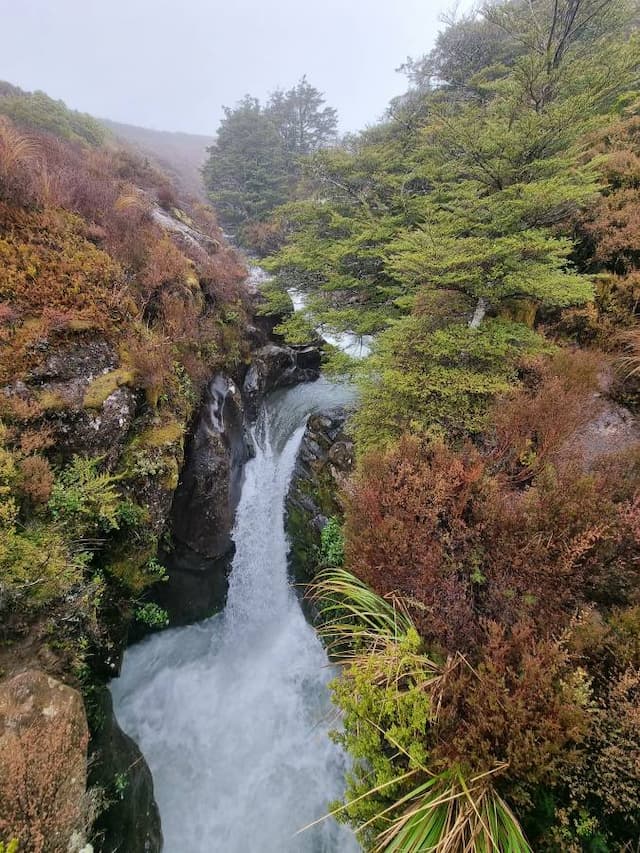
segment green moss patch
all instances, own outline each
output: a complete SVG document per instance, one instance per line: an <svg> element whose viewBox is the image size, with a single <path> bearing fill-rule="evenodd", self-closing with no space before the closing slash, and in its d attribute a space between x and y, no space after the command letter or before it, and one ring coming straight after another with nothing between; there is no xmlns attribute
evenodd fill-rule
<svg viewBox="0 0 640 853"><path fill-rule="evenodd" d="M100 409L110 395L120 387L127 385L134 386L135 375L132 370L124 368L117 369L100 375L91 381L85 392L83 403L84 408L91 409Z"/></svg>
<svg viewBox="0 0 640 853"><path fill-rule="evenodd" d="M179 422L175 420L169 420L163 425L149 429L139 435L136 440L136 444L140 447L161 447L171 445L182 441L184 432L183 425Z"/></svg>

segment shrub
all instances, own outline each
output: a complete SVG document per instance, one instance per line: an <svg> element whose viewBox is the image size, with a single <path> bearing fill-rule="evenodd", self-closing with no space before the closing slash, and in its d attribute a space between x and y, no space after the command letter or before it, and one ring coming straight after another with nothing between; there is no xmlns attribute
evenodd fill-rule
<svg viewBox="0 0 640 853"><path fill-rule="evenodd" d="M480 433L485 427L488 406L497 395L506 393L517 380L518 362L527 354L543 351L549 347L535 332L520 325L500 320L488 320L478 329L469 329L466 324L454 324L445 329L433 329L430 320L417 316L401 319L378 337L375 351L363 367L361 404L353 420L356 439L360 450L387 446L406 432L457 436Z"/></svg>
<svg viewBox="0 0 640 853"><path fill-rule="evenodd" d="M173 346L169 339L157 333L148 332L127 338L124 347L128 364L133 371L137 382L145 391L148 404L154 409L157 408L161 393L166 390L173 374Z"/></svg>
<svg viewBox="0 0 640 853"><path fill-rule="evenodd" d="M492 427L489 431L493 441L492 457L499 469L504 470L516 481L528 481L535 472L551 461L557 462L560 453L565 464L570 453L567 443L595 414L598 404L595 393L598 387L598 373L606 368L602 356L582 350L578 353L562 351L549 362L539 361L533 372L537 373L533 387L523 386L498 399L492 408L490 416Z"/></svg>
<svg viewBox="0 0 640 853"><path fill-rule="evenodd" d="M72 461L61 473L56 480L48 506L54 520L59 523L67 535L73 539L80 540L88 536L102 535L119 527L119 510L121 499L116 487L117 478L112 474L98 471L103 460L99 458L92 459L75 456Z"/></svg>
<svg viewBox="0 0 640 853"><path fill-rule="evenodd" d="M19 849L33 853L59 853L67 848L72 832L84 823L84 803L71 798L69 793L77 783L74 778L83 768L78 767L77 750L72 745L78 741L73 724L69 719L64 718L57 722L34 722L29 728L10 737L1 755L3 771L0 775L0 833L5 837L17 837L20 841ZM86 750L86 734L83 744Z"/></svg>
<svg viewBox="0 0 640 853"><path fill-rule="evenodd" d="M322 565L326 567L342 567L344 560L344 539L340 522L334 517L329 519L322 529L320 537L320 557Z"/></svg>
<svg viewBox="0 0 640 853"><path fill-rule="evenodd" d="M169 626L169 619L167 611L162 608L158 605L154 603L147 603L137 608L135 616L137 620L151 628L158 629Z"/></svg>
<svg viewBox="0 0 640 853"><path fill-rule="evenodd" d="M460 457L440 443L430 446L415 438L406 437L394 450L384 455L371 454L362 460L360 473L347 496L345 523L346 566L381 594L398 593L409 601L418 628L424 636L451 648L466 647L477 638L477 621L474 615L474 574L482 569L481 530L473 525L472 502L480 497L484 467L476 452L470 449Z"/></svg>
<svg viewBox="0 0 640 853"><path fill-rule="evenodd" d="M346 566L382 594L398 593L409 600L416 624L425 638L450 650L476 650L484 635L483 619L489 618L507 627L527 616L544 635L567 625L576 609L588 602L632 604L640 579L635 558L637 522L634 494L637 471L637 451L605 460L589 474L574 465L540 467L526 490L493 473L477 450L468 447L456 452L442 445L407 437L392 452L365 456L347 498L345 529Z"/></svg>
<svg viewBox="0 0 640 853"><path fill-rule="evenodd" d="M32 523L19 530L14 526L5 526L0 541L0 609L10 603L14 610L18 605L24 609L37 609L65 595L82 581L85 561L82 555L73 552L63 537L48 525Z"/></svg>
<svg viewBox="0 0 640 853"><path fill-rule="evenodd" d="M28 456L19 463L21 477L20 490L33 504L38 505L46 504L51 496L54 482L54 476L47 459L41 456Z"/></svg>
<svg viewBox="0 0 640 853"><path fill-rule="evenodd" d="M37 142L32 138L20 131L7 120L0 116L0 200L6 201L16 204L31 204L37 197L34 176L39 160L39 148Z"/></svg>

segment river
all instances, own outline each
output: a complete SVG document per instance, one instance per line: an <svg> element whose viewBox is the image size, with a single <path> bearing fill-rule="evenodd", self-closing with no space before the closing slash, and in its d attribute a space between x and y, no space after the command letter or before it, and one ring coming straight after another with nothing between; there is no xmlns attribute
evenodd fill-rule
<svg viewBox="0 0 640 853"><path fill-rule="evenodd" d="M225 612L197 624L153 635L126 652L120 677L111 683L116 714L122 728L137 741L151 769L165 838L164 853L352 853L360 849L350 830L329 819L297 835L299 830L326 814L330 801L342 796L347 757L327 734L339 724L326 687L333 674L321 642L305 618L287 575L287 544L284 527L284 500L308 416L316 411L353 400L352 388L322 380L277 392L268 397L253 431L257 456L247 463L234 532L236 548Z"/></svg>

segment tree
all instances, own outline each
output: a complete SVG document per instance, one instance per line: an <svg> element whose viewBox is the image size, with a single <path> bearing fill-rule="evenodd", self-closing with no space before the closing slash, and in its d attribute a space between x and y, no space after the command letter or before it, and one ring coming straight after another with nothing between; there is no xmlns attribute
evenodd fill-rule
<svg viewBox="0 0 640 853"><path fill-rule="evenodd" d="M283 141L271 118L261 107L258 100L247 95L234 109L225 108L225 115L221 123L216 141L209 149L209 158L204 169L204 177L212 201L224 221L236 225L263 218L273 209L287 200L288 179Z"/></svg>
<svg viewBox="0 0 640 853"><path fill-rule="evenodd" d="M323 107L323 95L303 78L292 90L273 92L266 106L262 106L258 100L248 95L232 109L226 107L215 144L209 148L209 158L204 169L204 176L211 198L222 220L232 225L244 226L244 237L248 237L256 223L264 222L276 207L292 199L301 173L301 159L330 143L336 137L337 113L333 108Z"/></svg>
<svg viewBox="0 0 640 853"><path fill-rule="evenodd" d="M296 86L287 91L276 90L271 95L265 112L273 122L281 136L285 150L291 158L306 156L335 141L337 130L337 111L330 107L323 107L324 99L321 93L309 83L304 75Z"/></svg>

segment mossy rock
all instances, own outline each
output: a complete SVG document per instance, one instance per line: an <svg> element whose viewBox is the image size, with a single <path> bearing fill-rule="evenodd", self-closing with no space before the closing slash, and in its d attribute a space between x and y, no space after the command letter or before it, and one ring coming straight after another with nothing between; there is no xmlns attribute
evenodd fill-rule
<svg viewBox="0 0 640 853"><path fill-rule="evenodd" d="M134 441L135 445L148 448L157 447L159 448L179 443L182 444L184 433L184 428L183 424L176 420L172 419L163 424L149 429L138 435Z"/></svg>
<svg viewBox="0 0 640 853"><path fill-rule="evenodd" d="M178 485L180 469L177 460L174 458L164 460L167 468L167 473L161 483L162 487L169 491L174 492Z"/></svg>
<svg viewBox="0 0 640 853"><path fill-rule="evenodd" d="M113 559L107 566L108 573L133 594L139 594L159 580L157 576L147 571L147 566L152 558L156 557L157 547L155 543L146 548L135 551L128 551L125 555Z"/></svg>
<svg viewBox="0 0 640 853"><path fill-rule="evenodd" d="M113 392L114 393L121 386L133 386L135 383L135 375L133 371L125 368L120 368L100 375L91 381L84 394L83 405L87 409L99 409Z"/></svg>
<svg viewBox="0 0 640 853"><path fill-rule="evenodd" d="M39 395L37 400L38 404L43 411L47 413L60 412L69 407L69 402L60 392L51 390L43 390Z"/></svg>

